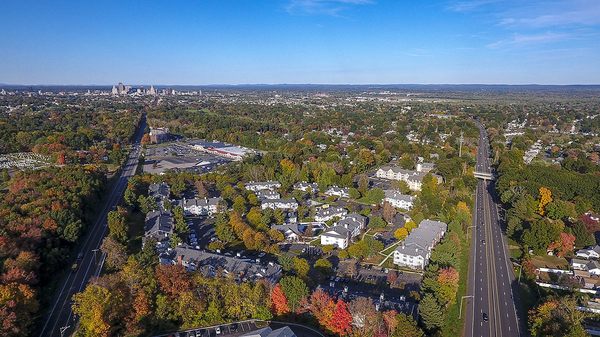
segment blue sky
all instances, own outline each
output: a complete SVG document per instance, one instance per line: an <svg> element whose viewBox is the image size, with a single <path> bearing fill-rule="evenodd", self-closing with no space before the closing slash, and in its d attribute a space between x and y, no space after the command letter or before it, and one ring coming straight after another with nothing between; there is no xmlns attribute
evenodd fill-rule
<svg viewBox="0 0 600 337"><path fill-rule="evenodd" d="M111 1L21 0L0 2L0 83L23 84L110 84L118 82L137 84L234 84L257 83L382 83L419 83L600 84L600 0L466 0L462 1L344 0L129 0Z"/></svg>

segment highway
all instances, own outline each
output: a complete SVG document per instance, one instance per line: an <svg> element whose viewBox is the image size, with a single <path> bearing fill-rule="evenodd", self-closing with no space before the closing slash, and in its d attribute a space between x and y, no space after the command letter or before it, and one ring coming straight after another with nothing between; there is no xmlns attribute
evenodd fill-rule
<svg viewBox="0 0 600 337"><path fill-rule="evenodd" d="M114 209L119 202L127 185L129 178L135 174L141 149L140 143L146 124L146 118L144 114L133 138L133 147L121 171L120 175L113 185L99 216L93 226L89 227L87 233L81 240L79 255L83 256L78 263L78 267L74 270L71 269L65 279L58 285L56 293L53 298L49 310L44 318L39 337L45 337L68 336L72 334L77 323L77 318L72 311L72 294L82 291L90 279L100 274L105 257L100 250L101 243L107 233L107 213Z"/></svg>
<svg viewBox="0 0 600 337"><path fill-rule="evenodd" d="M466 313L464 335L468 337L499 337L520 336L521 332L513 292L513 287L516 292L516 281L509 257L507 244L502 232L498 206L496 202L493 182L486 180L479 180L476 191L475 210L473 220L470 262L467 293L465 309ZM480 135L477 158L476 171L484 173L490 173L489 144L485 128L479 123Z"/></svg>

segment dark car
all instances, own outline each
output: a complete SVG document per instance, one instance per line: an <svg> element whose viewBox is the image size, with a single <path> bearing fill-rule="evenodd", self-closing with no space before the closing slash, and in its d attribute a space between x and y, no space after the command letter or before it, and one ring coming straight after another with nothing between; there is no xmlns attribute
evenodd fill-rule
<svg viewBox="0 0 600 337"><path fill-rule="evenodd" d="M483 321L487 322L488 321L488 317L487 313L483 313L482 316Z"/></svg>

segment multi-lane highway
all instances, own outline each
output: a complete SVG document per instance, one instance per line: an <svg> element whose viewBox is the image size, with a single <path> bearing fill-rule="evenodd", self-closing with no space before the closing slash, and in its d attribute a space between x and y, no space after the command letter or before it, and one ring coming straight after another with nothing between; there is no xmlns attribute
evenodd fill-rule
<svg viewBox="0 0 600 337"><path fill-rule="evenodd" d="M487 180L480 180L477 185L474 217L472 231L472 238L468 286L465 309L466 313L464 335L468 337L499 337L520 336L519 324L513 292L515 285L514 271L507 253L507 245L501 230L498 206L495 200L493 183ZM489 150L489 141L483 125L479 124L480 134L476 171L483 173L490 173Z"/></svg>
<svg viewBox="0 0 600 337"><path fill-rule="evenodd" d="M107 233L107 213L114 209L119 202L127 185L129 178L133 176L138 165L138 160L140 153L140 143L146 124L146 119L144 115L134 136L132 149L121 171L120 175L110 190L105 204L95 223L88 230L87 235L83 237L79 253L81 257L77 263L77 268L71 270L64 280L57 286L57 291L44 318L39 337L45 337L68 336L72 334L77 319L72 312L72 295L83 290L91 277L99 275L105 258L99 249L103 239Z"/></svg>

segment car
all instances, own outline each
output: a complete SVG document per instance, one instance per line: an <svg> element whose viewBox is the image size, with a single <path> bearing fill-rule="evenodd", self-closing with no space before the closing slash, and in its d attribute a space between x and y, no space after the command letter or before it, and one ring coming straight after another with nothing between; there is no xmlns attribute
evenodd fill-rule
<svg viewBox="0 0 600 337"><path fill-rule="evenodd" d="M220 327L217 327L216 326L215 331L217 335L221 334L221 330Z"/></svg>
<svg viewBox="0 0 600 337"><path fill-rule="evenodd" d="M487 322L489 318L488 317L487 313L484 312L482 315L482 318L484 322Z"/></svg>
<svg viewBox="0 0 600 337"><path fill-rule="evenodd" d="M485 240L481 240L481 243L485 245L486 243L486 241Z"/></svg>

